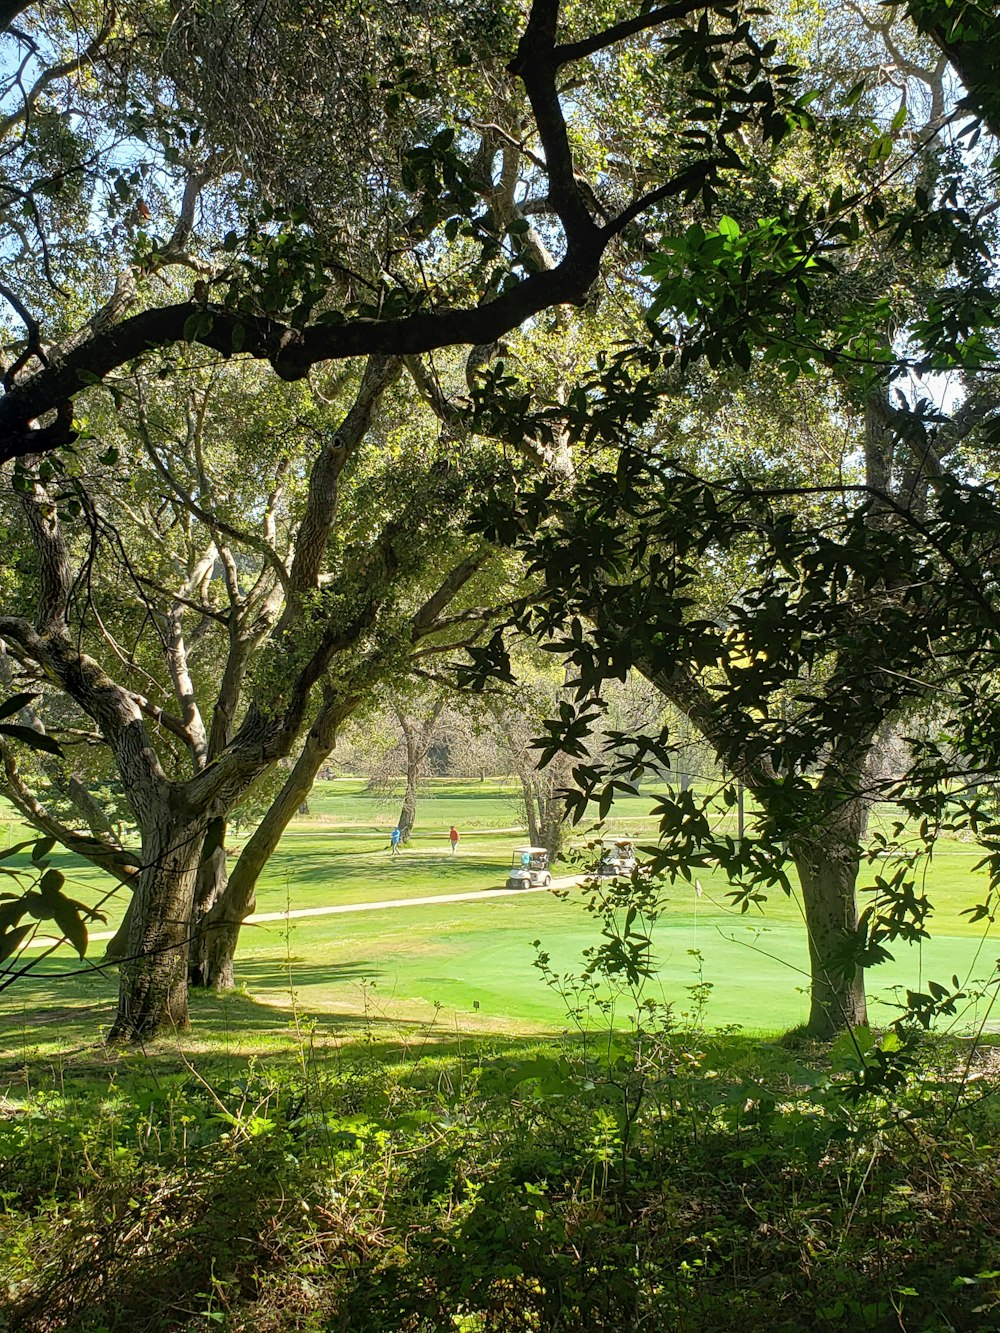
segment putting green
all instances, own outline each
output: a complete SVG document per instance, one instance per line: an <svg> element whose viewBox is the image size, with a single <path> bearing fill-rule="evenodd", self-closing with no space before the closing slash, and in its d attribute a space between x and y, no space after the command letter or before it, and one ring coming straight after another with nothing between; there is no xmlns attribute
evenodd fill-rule
<svg viewBox="0 0 1000 1333"><path fill-rule="evenodd" d="M585 950L599 940L599 930L574 895L565 903L545 894L449 904L404 906L385 912L301 919L258 927L244 937L237 971L254 995L270 1005L289 1005L289 978L299 1006L316 1015L356 1012L360 1005L386 1016L427 1017L438 1008L461 1025L483 1020L503 1026L564 1027L580 997L563 998L546 985L534 963L536 938L559 974L580 974ZM792 922L736 916L712 907L678 903L667 908L653 929L658 976L647 983L645 994L670 1003L677 1017L696 1011L691 988L701 980L711 984L703 1017L710 1026L737 1024L756 1030L775 1030L802 1022L808 1010L804 930ZM992 974L995 952L973 937L941 934L921 947L898 946L895 960L869 972L873 1022L884 1023L893 1017L894 986L920 988L930 979L946 981L955 973L963 985ZM963 1026L976 1022L983 1008L972 1003L962 1017Z"/></svg>

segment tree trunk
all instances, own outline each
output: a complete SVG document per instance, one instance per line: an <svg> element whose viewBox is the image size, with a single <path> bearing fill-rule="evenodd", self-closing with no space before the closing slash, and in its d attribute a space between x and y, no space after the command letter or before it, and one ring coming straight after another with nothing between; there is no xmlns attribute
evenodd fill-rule
<svg viewBox="0 0 1000 1333"><path fill-rule="evenodd" d="M154 1036L163 1029L188 1028L188 962L193 898L208 815L182 817L165 802L158 802L143 821L142 868L136 890L128 954L121 967L118 1011L108 1040L140 1040Z"/></svg>
<svg viewBox="0 0 1000 1333"><path fill-rule="evenodd" d="M810 967L810 1012L807 1027L809 1035L825 1040L848 1028L867 1024L864 968L843 963L840 957L849 938L855 935L858 923L856 882L860 861L860 839L865 817L864 801L856 797L846 797L836 815L817 821L809 833L791 842L790 849L801 884L808 939Z"/></svg>
<svg viewBox="0 0 1000 1333"><path fill-rule="evenodd" d="M403 800L397 822L403 844L408 841L415 822L418 794L418 774L416 766L412 765L410 761L410 746L408 741L407 748L407 764L406 781Z"/></svg>
<svg viewBox="0 0 1000 1333"><path fill-rule="evenodd" d="M67 772L61 784L50 770L50 776L73 804L83 817L92 834L97 837L109 836L117 842L115 829L102 806L72 772Z"/></svg>
<svg viewBox="0 0 1000 1333"><path fill-rule="evenodd" d="M403 711L401 706L394 701L393 706L404 737L406 749L406 768L404 796L397 824L404 844L408 841L415 823L419 784L433 740L436 726L445 702L443 696L434 702L430 714L419 723L413 722Z"/></svg>
<svg viewBox="0 0 1000 1333"><path fill-rule="evenodd" d="M123 918L112 939L108 942L103 955L102 962L108 964L120 963L129 954L129 942L135 910L136 902L134 892L126 908Z"/></svg>
<svg viewBox="0 0 1000 1333"><path fill-rule="evenodd" d="M552 759L542 772L544 798L541 804L540 817L542 845L548 850L551 860L561 854L566 839L567 813L564 792L574 787L572 772L574 760L566 754L560 754Z"/></svg>
<svg viewBox="0 0 1000 1333"><path fill-rule="evenodd" d="M234 986L233 962L243 921L254 909L256 883L269 858L276 848L285 829L310 791L318 773L333 748L338 727L354 708L354 699L338 700L330 698L325 703L307 734L301 753L291 769L283 786L239 856L222 890L199 920L196 940L192 947L192 958L197 960L198 984L221 992Z"/></svg>
<svg viewBox="0 0 1000 1333"><path fill-rule="evenodd" d="M882 700L866 715L843 714L843 736L826 761L823 773L796 822L802 833L789 837L788 846L799 876L807 930L810 971L810 1010L807 1033L824 1040L847 1028L867 1023L863 967L842 962L849 938L856 933L858 922L856 885L867 813L863 777L875 734L888 709ZM693 724L712 747L718 760L736 774L766 812L777 793L785 794L780 783L776 789L773 757L765 753L747 756L744 737L730 733L712 695L687 667L661 671L641 660L635 664ZM776 809L785 818L789 812L780 805Z"/></svg>
<svg viewBox="0 0 1000 1333"><path fill-rule="evenodd" d="M522 788L529 842L533 845L546 848L552 858L560 853L565 839L565 803L560 791L571 784L570 762L555 758L542 771L533 766L531 755L520 759L515 754L515 765Z"/></svg>
<svg viewBox="0 0 1000 1333"><path fill-rule="evenodd" d="M212 951L208 946L209 936L203 928L203 924L219 900L225 895L228 882L228 869L224 840L209 856L199 864L196 881L189 963L189 982L192 987L209 988L219 991L231 989L234 984L231 952L225 960L214 957Z"/></svg>
<svg viewBox="0 0 1000 1333"><path fill-rule="evenodd" d="M565 810L562 798L554 792L547 798L541 832L541 845L545 847L549 853L550 859L553 859L561 853L565 837Z"/></svg>
<svg viewBox="0 0 1000 1333"><path fill-rule="evenodd" d="M536 846L542 846L542 821L540 817L540 811L542 803L537 790L538 781L535 775L529 776L521 772L520 779L522 784L523 796L528 832L529 844Z"/></svg>

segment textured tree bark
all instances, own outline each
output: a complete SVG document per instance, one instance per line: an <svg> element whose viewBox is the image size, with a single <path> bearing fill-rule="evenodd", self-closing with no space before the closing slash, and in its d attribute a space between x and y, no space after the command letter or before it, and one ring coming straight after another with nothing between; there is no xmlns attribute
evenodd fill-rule
<svg viewBox="0 0 1000 1333"><path fill-rule="evenodd" d="M522 787L529 841L532 845L544 847L553 858L560 853L565 840L566 814L561 789L571 784L570 761L556 757L541 771L531 764L529 755L524 757L523 762L515 755L515 764Z"/></svg>
<svg viewBox="0 0 1000 1333"><path fill-rule="evenodd" d="M260 871L330 751L338 724L357 705L357 696L334 701L325 685L324 701L285 789L260 827L227 888L221 852L199 870L206 833L212 819L224 818L260 775L287 755L299 736L316 690L336 655L356 649L394 586L407 529L403 521L383 532L366 570L364 591L346 619L333 614L279 695L262 688L243 709L241 696L252 651L271 635L280 641L301 614L304 594L318 589L337 504L337 480L346 458L363 438L382 394L398 373L398 364L376 356L366 369L355 402L325 453L308 500L302 541L288 572L265 540L261 548L271 556L267 571L244 597L234 559L224 546L217 551L231 592L230 649L215 715L207 738L190 673L179 608L167 630L168 664L183 716L175 716L113 680L98 660L84 653L69 620L75 565L59 524L59 511L39 478L22 501L38 558L37 618L34 625L24 617L0 616L0 638L11 640L92 719L111 751L142 834L139 857L113 847L105 855L97 841L47 823L54 835L95 860L100 853L119 879L137 880L124 948L121 932L110 950L121 964L119 1005L110 1040L147 1039L163 1028L186 1027L189 963L199 985L223 989L233 984L232 962L241 922L253 906L253 890ZM446 607L484 561L480 551L457 563L410 619L412 644L434 631ZM184 782L173 780L164 769L147 715L187 745L195 772ZM371 650L366 657L367 687L384 671L388 660ZM191 572L194 580L208 574L210 553Z"/></svg>
<svg viewBox="0 0 1000 1333"><path fill-rule="evenodd" d="M398 714L404 735L406 751L406 766L404 794L397 822L403 844L407 843L415 823L418 797L418 786L424 753L422 753L416 728L403 718L402 714Z"/></svg>
<svg viewBox="0 0 1000 1333"><path fill-rule="evenodd" d="M799 877L807 929L810 971L810 1010L806 1031L822 1040L867 1021L863 968L855 967L846 974L835 962L849 934L853 934L858 924L856 885L868 807L863 794L863 774L881 714L874 712L861 722L845 716L845 731L855 730L837 754L829 757L808 809L801 810L799 826L803 831L788 844ZM743 759L741 740L726 734L709 693L686 668L665 674L640 661L636 665L684 712L732 770L742 774L744 785L766 806L770 799L774 771L770 755L756 756L752 762Z"/></svg>
<svg viewBox="0 0 1000 1333"><path fill-rule="evenodd" d="M106 964L120 963L129 953L129 943L135 911L135 898L134 893L129 902L121 922L112 939L108 942L103 955L102 962Z"/></svg>
<svg viewBox="0 0 1000 1333"><path fill-rule="evenodd" d="M415 823L418 796L416 780L408 770L403 800L397 822L401 836L401 840L404 844L408 842Z"/></svg>
<svg viewBox="0 0 1000 1333"><path fill-rule="evenodd" d="M204 929L204 924L216 905L226 894L228 883L228 867L224 841L205 859L199 863L196 877L189 963L189 982L191 986L221 991L231 989L234 983L232 954L235 950L235 942L232 950L220 958L211 947L211 933Z"/></svg>
<svg viewBox="0 0 1000 1333"><path fill-rule="evenodd" d="M562 852L566 831L566 815L562 798L554 787L545 801L545 810L541 830L541 845L545 847L553 859Z"/></svg>
<svg viewBox="0 0 1000 1333"><path fill-rule="evenodd" d="M860 838L865 822L864 800L854 797L845 799L840 809L789 846L800 880L807 931L810 966L810 1011L807 1026L808 1035L825 1040L841 1031L867 1023L864 968L857 966L846 968L837 958L849 936L855 934L858 923L856 884L860 861Z"/></svg>
<svg viewBox="0 0 1000 1333"><path fill-rule="evenodd" d="M543 830L543 802L539 793L537 772L531 774L522 770L519 774L522 787L529 841L531 845L542 846Z"/></svg>
<svg viewBox="0 0 1000 1333"><path fill-rule="evenodd" d="M118 1011L109 1036L110 1041L149 1039L164 1030L188 1028L188 965L193 899L200 856L206 830L207 816L185 818L167 799L152 807L143 823L142 866L137 890L127 957L121 965Z"/></svg>

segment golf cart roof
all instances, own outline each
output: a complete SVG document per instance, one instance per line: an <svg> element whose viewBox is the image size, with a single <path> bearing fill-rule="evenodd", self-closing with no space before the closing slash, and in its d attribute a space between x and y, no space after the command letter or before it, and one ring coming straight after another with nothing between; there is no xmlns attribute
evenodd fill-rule
<svg viewBox="0 0 1000 1333"><path fill-rule="evenodd" d="M601 839L601 844L607 846L621 846L625 845L634 846L634 839L626 836L606 836Z"/></svg>
<svg viewBox="0 0 1000 1333"><path fill-rule="evenodd" d="M548 848L526 845L519 845L512 849L513 853L520 854L529 853L533 855L540 854L548 854Z"/></svg>

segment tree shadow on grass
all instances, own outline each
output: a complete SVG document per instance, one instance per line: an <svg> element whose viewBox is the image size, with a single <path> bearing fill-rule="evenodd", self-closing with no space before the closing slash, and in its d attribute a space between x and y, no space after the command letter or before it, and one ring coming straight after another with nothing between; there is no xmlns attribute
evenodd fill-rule
<svg viewBox="0 0 1000 1333"><path fill-rule="evenodd" d="M488 856L476 851L460 852L453 857L447 848L411 845L394 858L383 848L337 850L298 847L285 853L275 852L269 864L271 884L279 882L290 866L294 868L295 882L315 876L328 868L333 869L337 878L356 870L368 874L380 867L385 873L414 871L431 872L444 878L466 875L472 870L480 871L509 867L509 857L498 857L491 846Z"/></svg>
<svg viewBox="0 0 1000 1333"><path fill-rule="evenodd" d="M279 850L270 861L267 878L258 889L259 910L335 905L345 890L362 882L372 899L392 900L409 896L425 896L503 887L509 867L509 858L483 857L477 854L452 856L447 850L409 848L395 859L380 848L365 852L298 848L283 855Z"/></svg>
<svg viewBox="0 0 1000 1333"><path fill-rule="evenodd" d="M19 1067L45 1047L44 1059L51 1060L53 1045L62 1049L99 1044L110 1027L117 1008L118 977L114 969L96 969L83 975L67 975L71 970L53 960L47 960L18 986L11 987L3 996L0 1008L0 1069L14 1061ZM256 997L241 988L222 994L194 990L190 993L191 1041L243 1039L259 1054L263 1054L271 1036L284 1038L272 1048L288 1052L288 1029L295 1012L292 997L295 986L317 981L327 984L358 982L376 977L378 970L373 963L360 962L292 970L290 986L288 964L269 960L238 965L240 980L246 985L285 989L289 1003L274 1003ZM311 1005L309 1017L332 1022L346 1031L360 1031L368 1021L363 1013L345 1014L334 1010L319 1012Z"/></svg>
<svg viewBox="0 0 1000 1333"><path fill-rule="evenodd" d="M270 1288L288 1281L273 1253L292 1222L293 1206L282 1194L284 1163L265 1141L240 1151L189 1154L183 1170L167 1163L144 1167L131 1181L100 1179L61 1231L49 1228L38 1244L33 1282L23 1282L5 1314L22 1333L46 1333L55 1328L90 1328L137 1333L202 1326L198 1316L217 1317L218 1309L250 1298L253 1304Z"/></svg>
<svg viewBox="0 0 1000 1333"><path fill-rule="evenodd" d="M282 989L288 993L300 986L320 984L333 985L348 982L359 984L368 981L375 981L382 976L382 968L374 962L365 960L327 964L305 963L294 955L284 958L237 959L235 966L238 987Z"/></svg>
<svg viewBox="0 0 1000 1333"><path fill-rule="evenodd" d="M335 1071L309 1053L306 1083L259 1083L248 1106L270 1121L269 1133L232 1133L216 1112L216 1105L241 1105L233 1079L192 1076L180 1084L164 1080L165 1064L154 1059L132 1068L135 1086L114 1070L116 1089L144 1093L150 1116L159 1115L157 1131L127 1173L98 1163L58 1226L39 1226L33 1240L31 1279L20 1282L5 1311L9 1326L25 1333L49 1333L56 1328L100 1328L109 1333L157 1333L163 1329L200 1327L219 1312L230 1312L225 1328L354 1328L330 1308L331 1323L323 1319L324 1284L339 1287L338 1272L347 1268L349 1295L376 1279L381 1265L355 1256L367 1247L368 1223L354 1224L355 1200L342 1215L322 1181L340 1182L346 1150L357 1150L352 1129L340 1125L386 1114L380 1061L395 1054L367 1044L362 1052L349 1052L340 1102L334 1084L315 1078ZM171 1145L165 1123L170 1092L184 1091L185 1148ZM494 1045L492 1054L523 1052L527 1044L514 1039ZM124 1131L116 1142L123 1157L134 1150ZM225 998L226 1008L253 1006L238 995ZM364 1327L383 1330L397 1325L378 1322L377 1311ZM90 1103L98 1105L102 1092L95 1082L89 1089ZM253 1100L269 1087L273 1093L266 1102ZM423 1075L437 1087L436 1072Z"/></svg>
<svg viewBox="0 0 1000 1333"><path fill-rule="evenodd" d="M382 1013L378 997L367 1007L360 992L364 982L376 982L381 970L371 961L299 967L279 960L250 960L237 964L238 989L220 994L195 990L190 993L191 1028L183 1033L167 1033L150 1043L112 1048L103 1045L117 1008L117 976L110 970L79 977L63 977L50 959L50 974L34 973L30 989L11 988L0 1016L0 1077L35 1080L58 1064L78 1069L101 1068L130 1056L144 1057L152 1069L173 1070L191 1060L208 1067L218 1060L274 1059L280 1062L298 1061L304 1045L321 1056L345 1048L363 1049L367 1057L395 1061L432 1050L439 1055L462 1052L470 1041L520 1045L519 1037L462 1030L447 1016L403 1017ZM296 988L317 984L345 984L346 1008L296 1000ZM258 988L272 992L267 998L251 993Z"/></svg>

